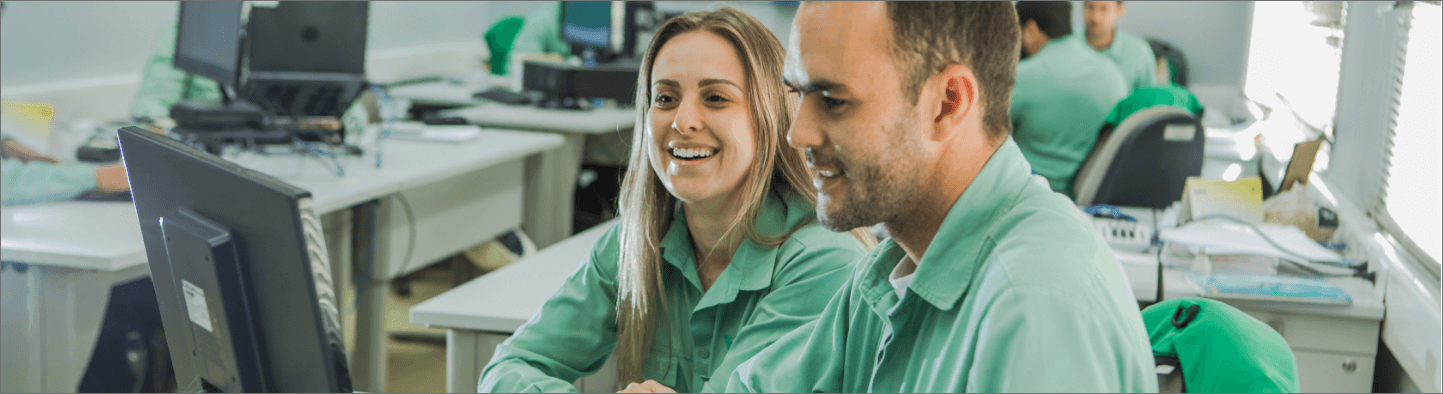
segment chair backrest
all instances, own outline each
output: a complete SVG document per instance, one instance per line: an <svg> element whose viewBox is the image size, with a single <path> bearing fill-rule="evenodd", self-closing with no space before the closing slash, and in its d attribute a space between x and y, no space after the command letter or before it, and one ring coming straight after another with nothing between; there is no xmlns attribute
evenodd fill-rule
<svg viewBox="0 0 1443 394"><path fill-rule="evenodd" d="M1269 326L1238 309L1220 301L1200 298L1184 298L1165 301L1149 306L1142 311L1143 320L1148 331L1154 355L1160 365L1171 365L1181 370L1182 392L1299 392L1296 358L1284 338Z"/></svg>
<svg viewBox="0 0 1443 394"><path fill-rule="evenodd" d="M1186 87L1188 84L1188 66L1186 58L1182 51L1167 42L1157 38L1148 38L1146 40L1157 58L1166 58L1169 66L1171 66L1170 74L1172 78L1172 82L1180 86Z"/></svg>
<svg viewBox="0 0 1443 394"><path fill-rule="evenodd" d="M1199 175L1201 171L1205 138L1200 120L1187 111L1173 106L1155 106L1130 114L1090 155L1076 175L1074 188L1077 205L1105 204L1123 206L1164 208L1180 199L1187 177Z"/></svg>

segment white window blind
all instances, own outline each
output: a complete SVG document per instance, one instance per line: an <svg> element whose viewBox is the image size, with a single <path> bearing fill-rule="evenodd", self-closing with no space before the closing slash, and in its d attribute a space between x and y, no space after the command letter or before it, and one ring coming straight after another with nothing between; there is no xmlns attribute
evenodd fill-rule
<svg viewBox="0 0 1443 394"><path fill-rule="evenodd" d="M1336 1L1259 1L1254 3L1254 11L1244 90L1248 97L1273 108L1275 116L1287 116L1290 107L1309 126L1322 130L1331 130L1335 114L1343 37L1343 15L1346 11L1346 3Z"/></svg>
<svg viewBox="0 0 1443 394"><path fill-rule="evenodd" d="M1440 183L1443 179L1443 157L1441 153L1443 126L1440 122L1440 113L1443 109L1443 82L1440 77L1443 53L1443 27L1439 24L1443 16L1443 8L1435 2L1418 2L1412 5L1411 27L1407 23L1406 50L1400 72L1401 83L1396 103L1396 118L1390 138L1388 168L1381 209L1374 207L1373 212L1386 211L1387 216L1379 221L1415 253L1432 260L1425 263L1436 275L1439 271L1440 252L1443 248L1443 199L1440 195Z"/></svg>

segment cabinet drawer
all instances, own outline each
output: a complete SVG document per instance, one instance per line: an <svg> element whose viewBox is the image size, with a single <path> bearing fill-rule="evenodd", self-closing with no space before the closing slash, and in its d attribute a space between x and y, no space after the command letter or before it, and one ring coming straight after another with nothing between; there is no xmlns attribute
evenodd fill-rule
<svg viewBox="0 0 1443 394"><path fill-rule="evenodd" d="M1370 392L1372 388L1374 367L1374 358L1331 353L1326 353L1295 350L1301 392L1346 392L1363 393Z"/></svg>
<svg viewBox="0 0 1443 394"><path fill-rule="evenodd" d="M1351 353L1370 357L1377 352L1380 323L1374 320L1318 316L1314 315L1283 313L1242 309L1245 312L1270 326L1281 334L1293 350L1317 351L1327 353Z"/></svg>

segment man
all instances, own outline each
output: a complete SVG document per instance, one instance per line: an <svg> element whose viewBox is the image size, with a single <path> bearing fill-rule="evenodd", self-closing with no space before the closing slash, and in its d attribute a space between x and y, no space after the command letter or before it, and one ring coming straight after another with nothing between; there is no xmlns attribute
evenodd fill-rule
<svg viewBox="0 0 1443 394"><path fill-rule="evenodd" d="M1152 85L1157 71L1157 65L1151 48L1146 41L1138 37L1118 30L1116 24L1126 13L1126 8L1122 1L1086 1L1083 5L1083 13L1086 30L1085 41L1093 49L1107 56L1115 62L1129 84L1129 91Z"/></svg>
<svg viewBox="0 0 1443 394"><path fill-rule="evenodd" d="M117 163L103 166L75 165L59 164L57 160L34 151L11 139L0 137L0 143L3 147L0 180L0 205L17 205L66 200L88 190L95 190L108 193L129 191L128 180L122 164Z"/></svg>
<svg viewBox="0 0 1443 394"><path fill-rule="evenodd" d="M1017 145L1009 139L1008 105L1018 48L1017 18L1007 2L806 3L798 10L786 67L786 81L803 94L788 142L805 151L819 189L818 220L836 231L882 222L892 235L860 262L853 277L832 299L818 321L786 336L738 369L729 380L728 391L801 392L1105 391L1154 391L1156 380L1149 343L1136 306L1109 251L1069 201L1034 178Z"/></svg>
<svg viewBox="0 0 1443 394"><path fill-rule="evenodd" d="M1080 41L1063 38L1071 33L1070 16L1071 5L1066 1L1017 2L1016 9L1020 25L1022 53L1025 58L1017 66L1016 85L1011 98L1011 121L1014 139L1036 173L1045 177L1052 190L1071 196L1074 176L1098 140L1098 132L1106 115L1128 92L1122 75L1110 60L1087 47Z"/></svg>

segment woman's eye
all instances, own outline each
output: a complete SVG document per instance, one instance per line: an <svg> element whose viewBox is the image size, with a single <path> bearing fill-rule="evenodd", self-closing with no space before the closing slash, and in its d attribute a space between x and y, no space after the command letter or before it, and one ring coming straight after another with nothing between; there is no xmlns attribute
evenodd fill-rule
<svg viewBox="0 0 1443 394"><path fill-rule="evenodd" d="M675 100L674 98L666 94L659 94L654 97L654 103L660 104L664 104L674 102Z"/></svg>
<svg viewBox="0 0 1443 394"><path fill-rule="evenodd" d="M729 101L724 97L720 95L708 95L705 99L709 102L724 102Z"/></svg>
<svg viewBox="0 0 1443 394"><path fill-rule="evenodd" d="M845 104L845 101L833 98L822 96L822 102L826 109L830 110L835 109Z"/></svg>

